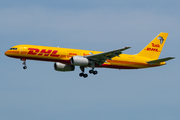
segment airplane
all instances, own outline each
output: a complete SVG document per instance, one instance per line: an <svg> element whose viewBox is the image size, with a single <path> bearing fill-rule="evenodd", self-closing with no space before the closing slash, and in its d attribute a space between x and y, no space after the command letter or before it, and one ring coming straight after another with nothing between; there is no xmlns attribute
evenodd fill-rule
<svg viewBox="0 0 180 120"><path fill-rule="evenodd" d="M75 66L79 66L82 72L78 75L81 77L85 77L84 78L88 77L88 75L85 71L85 67L90 67L89 73L95 75L99 72L93 69L98 68L104 68L125 69L137 69L155 67L161 66L166 64L165 60L166 61L176 58L174 57L168 57L160 59L158 59L165 43L168 36L168 33L167 33L162 32L154 38L150 43L137 54L133 55L127 54L122 54L123 51L128 49L131 47L125 47L121 49L114 50L106 52L95 51L89 50L71 49L67 48L51 47L46 46L28 45L17 45L12 47L8 50L5 53L6 56L19 59L23 61L23 69L27 69L26 62L26 60L35 60L46 61L55 62L54 65L54 70L64 72L69 71L73 71L75 70Z"/></svg>

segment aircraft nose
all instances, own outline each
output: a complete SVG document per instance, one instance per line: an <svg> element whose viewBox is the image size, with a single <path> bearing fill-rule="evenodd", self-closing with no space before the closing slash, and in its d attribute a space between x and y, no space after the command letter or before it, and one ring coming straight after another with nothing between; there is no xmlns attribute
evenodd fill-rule
<svg viewBox="0 0 180 120"><path fill-rule="evenodd" d="M4 54L5 54L7 57L9 52L7 50Z"/></svg>

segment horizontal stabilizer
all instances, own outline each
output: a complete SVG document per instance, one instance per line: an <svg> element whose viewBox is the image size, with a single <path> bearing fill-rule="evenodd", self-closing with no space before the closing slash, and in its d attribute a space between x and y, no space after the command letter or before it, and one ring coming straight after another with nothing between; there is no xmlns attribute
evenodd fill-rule
<svg viewBox="0 0 180 120"><path fill-rule="evenodd" d="M160 59L147 62L147 63L152 64L154 64L167 61L175 58L176 57L166 57L168 58L164 58Z"/></svg>

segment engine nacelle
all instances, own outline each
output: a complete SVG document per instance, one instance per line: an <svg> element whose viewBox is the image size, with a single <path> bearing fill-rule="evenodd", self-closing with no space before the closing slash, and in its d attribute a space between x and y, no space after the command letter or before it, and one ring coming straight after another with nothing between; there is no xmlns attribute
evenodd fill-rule
<svg viewBox="0 0 180 120"><path fill-rule="evenodd" d="M72 65L81 66L86 66L90 64L90 61L86 58L79 56L75 56L70 59Z"/></svg>
<svg viewBox="0 0 180 120"><path fill-rule="evenodd" d="M56 71L60 71L64 72L69 71L74 71L75 70L75 66L73 65L69 65L57 62L55 63L54 64L54 68Z"/></svg>

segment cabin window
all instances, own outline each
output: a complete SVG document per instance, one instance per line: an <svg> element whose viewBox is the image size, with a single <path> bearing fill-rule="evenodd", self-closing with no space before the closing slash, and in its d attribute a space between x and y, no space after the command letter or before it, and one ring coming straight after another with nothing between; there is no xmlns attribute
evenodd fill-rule
<svg viewBox="0 0 180 120"><path fill-rule="evenodd" d="M8 50L17 50L17 48L11 48Z"/></svg>

